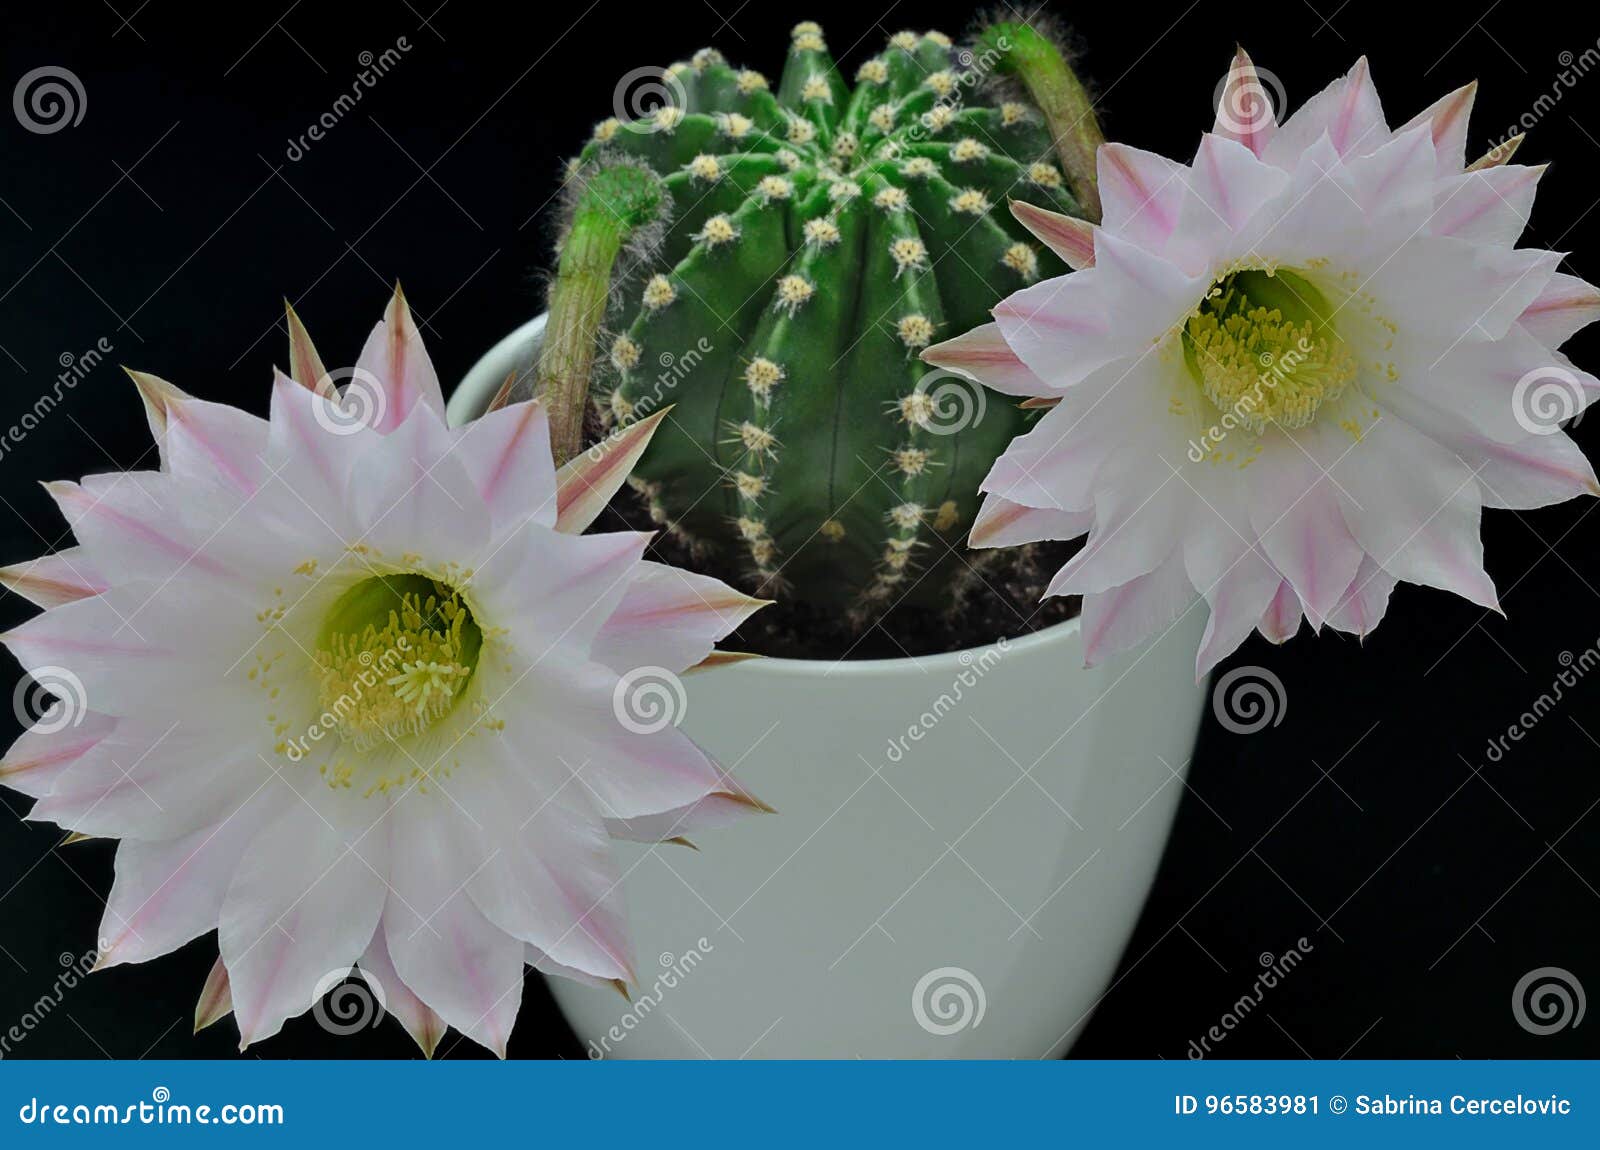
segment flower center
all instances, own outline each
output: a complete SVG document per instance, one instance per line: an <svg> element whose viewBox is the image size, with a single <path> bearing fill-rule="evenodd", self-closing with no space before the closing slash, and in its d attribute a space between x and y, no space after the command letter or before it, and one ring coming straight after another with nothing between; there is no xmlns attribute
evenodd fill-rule
<svg viewBox="0 0 1600 1150"><path fill-rule="evenodd" d="M1182 335L1185 362L1207 398L1225 415L1231 415L1239 424L1259 433L1274 424L1287 428L1301 428L1312 422L1321 406L1337 399L1357 376L1357 359L1330 323L1332 311L1323 295L1303 276L1290 271L1243 270L1219 278L1187 320Z"/></svg>
<svg viewBox="0 0 1600 1150"><path fill-rule="evenodd" d="M457 590L421 574L397 574L364 579L341 596L326 617L314 656L324 724L329 722L345 742L361 750L409 735L419 735L452 710L474 672L482 646L483 633Z"/></svg>

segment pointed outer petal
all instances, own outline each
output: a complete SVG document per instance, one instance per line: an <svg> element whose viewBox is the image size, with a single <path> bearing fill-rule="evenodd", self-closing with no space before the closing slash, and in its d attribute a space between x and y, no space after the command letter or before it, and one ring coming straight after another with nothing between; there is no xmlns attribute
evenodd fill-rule
<svg viewBox="0 0 1600 1150"><path fill-rule="evenodd" d="M1465 165L1465 147L1469 120L1477 89L1477 81L1474 80L1439 99L1400 128L1401 132L1424 123L1429 124L1436 155L1436 173L1442 177L1460 173Z"/></svg>
<svg viewBox="0 0 1600 1150"><path fill-rule="evenodd" d="M1301 604L1288 581L1282 581L1263 614L1258 626L1261 633L1267 640L1275 644L1281 644L1291 638L1298 632L1302 618Z"/></svg>
<svg viewBox="0 0 1600 1150"><path fill-rule="evenodd" d="M659 665L679 673L707 658L715 644L770 601L750 597L714 578L650 561L639 562L620 603L596 634L590 656L623 673L640 666Z"/></svg>
<svg viewBox="0 0 1600 1150"><path fill-rule="evenodd" d="M1184 166L1154 153L1116 143L1101 145L1097 158L1097 179L1102 200L1103 216L1100 231L1111 231L1153 251L1161 250L1177 225L1186 190Z"/></svg>
<svg viewBox="0 0 1600 1150"><path fill-rule="evenodd" d="M1285 194L1292 180L1288 174L1259 160L1247 147L1227 137L1208 133L1202 137L1189 180L1193 194L1185 198L1179 228L1172 238L1167 255L1198 274L1248 254L1257 239L1257 228L1250 226L1265 204Z"/></svg>
<svg viewBox="0 0 1600 1150"><path fill-rule="evenodd" d="M1313 627L1319 628L1352 581L1365 553L1346 526L1336 491L1324 476L1313 455L1324 454L1286 441L1271 443L1253 463L1249 480L1251 526L1270 562L1294 588Z"/></svg>
<svg viewBox="0 0 1600 1150"><path fill-rule="evenodd" d="M605 819L605 825L612 838L642 842L668 842L689 834L726 827L761 810L742 795L715 793L693 804L659 814L629 819Z"/></svg>
<svg viewBox="0 0 1600 1150"><path fill-rule="evenodd" d="M1088 510L1074 512L1028 507L991 494L986 496L972 527L967 543L970 548L1010 547L1045 540L1071 540L1088 532L1093 526L1093 512Z"/></svg>
<svg viewBox="0 0 1600 1150"><path fill-rule="evenodd" d="M194 1019L194 1034L204 1030L232 1012L232 1002L226 967L220 954L206 980L196 1005Z"/></svg>
<svg viewBox="0 0 1600 1150"><path fill-rule="evenodd" d="M1047 280L1015 292L992 309L1002 341L1043 385L1037 392L1048 394L1081 382L1096 370L1128 354L1132 340L1119 339L1110 316L1097 269L1091 269Z"/></svg>
<svg viewBox="0 0 1600 1150"><path fill-rule="evenodd" d="M1083 627L1085 639L1085 665L1093 666L1108 656L1134 647L1170 624L1196 602L1196 593L1185 572L1181 551L1174 550L1164 562L1153 571L1110 590L1085 596L1083 603Z"/></svg>
<svg viewBox="0 0 1600 1150"><path fill-rule="evenodd" d="M686 669L682 674L686 674L766 658L761 654L745 652L714 650L703 659Z"/></svg>
<svg viewBox="0 0 1600 1150"><path fill-rule="evenodd" d="M192 512L195 518L219 509L212 504L200 505L208 492L198 486L191 492L195 502L190 508L179 505L180 492L172 477L153 472L127 472L86 477L82 485L61 480L44 484L76 536L102 570L116 570L120 576L164 580L178 574L207 575L228 581L238 581L238 575L208 551L209 530L178 518Z"/></svg>
<svg viewBox="0 0 1600 1150"><path fill-rule="evenodd" d="M1044 415L1033 429L1013 439L979 486L981 490L1027 506L1065 510L1088 509L1094 501L1094 480L1105 461L1125 440L1124 405L1144 401L1167 402L1148 386L1143 372L1129 374L1123 387L1118 380L1122 367L1107 369L1111 391L1094 394L1087 389L1100 387L1100 376L1085 384L1081 403L1077 392Z"/></svg>
<svg viewBox="0 0 1600 1150"><path fill-rule="evenodd" d="M1480 171L1508 163L1519 149L1526 136L1522 132L1509 137L1494 147L1467 166L1466 171Z"/></svg>
<svg viewBox="0 0 1600 1150"><path fill-rule="evenodd" d="M159 449L163 471L168 469L165 443L171 405L188 396L174 385L152 374L133 370L124 366L124 370L136 386L141 398L152 437Z"/></svg>
<svg viewBox="0 0 1600 1150"><path fill-rule="evenodd" d="M480 496L489 508L494 536L500 538L529 518L545 526L555 526L557 508L555 471L551 454L547 411L539 401L531 400L489 412L457 432L455 457L460 459Z"/></svg>
<svg viewBox="0 0 1600 1150"><path fill-rule="evenodd" d="M1004 394L1020 396L1059 398L1059 393L1041 380L1019 359L1006 342L997 323L987 323L972 329L962 335L924 350L920 358L925 362L976 380Z"/></svg>
<svg viewBox="0 0 1600 1150"><path fill-rule="evenodd" d="M180 477L193 477L224 484L247 496L256 490L264 472L268 447L269 425L267 421L234 406L186 397L169 406L163 458L171 473Z"/></svg>
<svg viewBox="0 0 1600 1150"><path fill-rule="evenodd" d="M1250 635L1281 582L1281 575L1271 566L1250 525L1246 500L1250 472L1230 466L1191 467L1186 478L1194 485L1199 503L1183 534L1184 565L1190 581L1205 598L1210 609L1208 623L1197 652L1196 669L1197 682Z"/></svg>
<svg viewBox="0 0 1600 1150"><path fill-rule="evenodd" d="M1106 485L1096 492L1094 515L1096 527L1089 533L1087 543L1057 574L1045 592L1049 595L1106 591L1153 571L1169 557L1174 541L1182 538L1184 524L1195 516L1197 503L1190 488L1178 477L1170 473L1160 481L1152 475L1141 476L1138 481L1108 476Z"/></svg>
<svg viewBox="0 0 1600 1150"><path fill-rule="evenodd" d="M535 784L508 756L492 769L454 777L448 787L472 833L483 838L490 847L488 856L467 882L468 894L490 922L513 937L537 947L555 961L604 979L634 979L620 875L612 860L610 838L602 819L580 786L553 789Z"/></svg>
<svg viewBox="0 0 1600 1150"><path fill-rule="evenodd" d="M1261 156L1276 129L1275 112L1270 98L1245 50L1239 47L1226 76L1213 132L1246 146L1255 156Z"/></svg>
<svg viewBox="0 0 1600 1150"><path fill-rule="evenodd" d="M1466 172L1440 180L1438 184L1439 205L1432 218L1431 230L1437 235L1447 235L1507 246L1513 245L1522 234L1530 217L1539 181L1548 166L1504 165L1476 172Z"/></svg>
<svg viewBox="0 0 1600 1150"><path fill-rule="evenodd" d="M345 975L369 945L385 905L388 838L382 825L362 836L363 829L336 831L310 802L289 795L280 813L251 839L228 887L220 914L218 940L227 969L243 1048L277 1033L285 1020L311 1009L315 989L327 975ZM323 789L314 800L334 793L314 780L310 785ZM383 808L372 801L370 814L378 815ZM337 804L322 802L330 812Z"/></svg>
<svg viewBox="0 0 1600 1150"><path fill-rule="evenodd" d="M465 567L473 566L491 540L491 515L456 448L461 444L430 405L417 405L405 422L386 435L367 437L357 451L348 498L360 541L395 561L410 553L438 562L448 560Z"/></svg>
<svg viewBox="0 0 1600 1150"><path fill-rule="evenodd" d="M668 406L648 417L614 432L568 461L557 471L557 530L569 534L581 534L601 512L629 475L661 422L672 409Z"/></svg>
<svg viewBox="0 0 1600 1150"><path fill-rule="evenodd" d="M1558 431L1548 435L1534 435L1512 444L1480 440L1475 446L1457 445L1457 449L1476 473L1483 503L1486 507L1528 509L1552 505L1582 495L1600 495L1600 487L1591 463L1580 448L1565 432Z"/></svg>
<svg viewBox="0 0 1600 1150"><path fill-rule="evenodd" d="M290 490L307 509L303 514L320 516L337 530L350 536L349 520L345 508L346 490L363 434L338 435L330 428L342 428L347 421L324 397L299 385L280 372L275 372L270 412L267 457L268 468L275 476L274 482Z"/></svg>
<svg viewBox="0 0 1600 1150"><path fill-rule="evenodd" d="M289 339L290 378L304 388L314 391L320 386L326 386L321 382L328 377L328 373L308 333L291 304L285 299L286 321Z"/></svg>
<svg viewBox="0 0 1600 1150"><path fill-rule="evenodd" d="M607 667L593 662L551 667L546 663L529 676L529 689L518 703L523 709L515 719L509 717L503 734L527 771L580 785L590 793L602 817L629 819L686 806L714 793L740 790L728 774L674 725L659 729L634 717L640 703L629 693L663 684L659 673L628 682ZM680 722L684 711L681 694L658 717Z"/></svg>
<svg viewBox="0 0 1600 1150"><path fill-rule="evenodd" d="M38 606L50 608L99 594L106 589L107 583L82 547L71 547L61 551L0 569L0 586Z"/></svg>
<svg viewBox="0 0 1600 1150"><path fill-rule="evenodd" d="M402 425L418 403L431 408L442 424L444 417L444 404L439 381L398 283L382 320L373 330L356 362L356 373L368 373L383 386L386 400L383 411L373 426L381 433L387 433Z"/></svg>
<svg viewBox="0 0 1600 1150"><path fill-rule="evenodd" d="M74 723L58 731L44 732L25 728L0 761L0 784L34 798L43 798L65 771L111 733L117 722L115 718L90 711L81 711L76 714Z"/></svg>
<svg viewBox="0 0 1600 1150"><path fill-rule="evenodd" d="M517 373L513 371L508 373L506 378L486 409L490 413L498 411L508 406L510 398L517 381Z"/></svg>
<svg viewBox="0 0 1600 1150"><path fill-rule="evenodd" d="M1436 192L1440 183L1436 175L1436 157L1428 127L1420 125L1399 133L1367 154L1348 157L1344 163L1353 193L1368 220L1368 233L1391 229L1398 235L1405 235L1429 227L1434 220Z"/></svg>
<svg viewBox="0 0 1600 1150"><path fill-rule="evenodd" d="M563 977L596 989L610 989L621 993L625 1001L632 1002L623 980L599 978L577 969L565 966L552 960L535 946L529 945L524 947L525 961L539 973L547 977Z"/></svg>
<svg viewBox="0 0 1600 1150"><path fill-rule="evenodd" d="M1200 584L1210 609L1208 623L1197 652L1196 677L1197 683L1243 642L1256 627L1281 585L1281 578L1261 554L1259 547L1245 547L1242 542L1225 569ZM1186 567L1193 565L1186 548ZM1197 581L1191 569L1191 580Z"/></svg>
<svg viewBox="0 0 1600 1150"><path fill-rule="evenodd" d="M447 1028L443 1019L423 1002L401 979L390 957L385 933L380 923L369 946L358 962L363 977L381 988L385 1010L396 1018L420 1048L425 1058L431 1059Z"/></svg>
<svg viewBox="0 0 1600 1150"><path fill-rule="evenodd" d="M1459 341L1502 340L1513 323L1549 285L1562 254L1536 249L1511 249L1450 237L1418 234L1405 241L1369 278L1366 290L1376 297L1383 313L1421 347L1429 340L1440 341L1440 351Z"/></svg>
<svg viewBox="0 0 1600 1150"><path fill-rule="evenodd" d="M477 569L472 585L485 617L498 627L504 627L522 655L535 662L544 661L556 647L586 653L633 588L644 550L652 536L644 532L622 532L573 536L530 522L506 541Z"/></svg>
<svg viewBox="0 0 1600 1150"><path fill-rule="evenodd" d="M1048 397L1031 397L1017 404L1018 410L1048 410L1058 405L1061 400L1061 396L1052 396Z"/></svg>
<svg viewBox="0 0 1600 1150"><path fill-rule="evenodd" d="M1263 158L1277 166L1293 169L1298 156L1325 132L1339 156L1370 153L1381 147L1390 137L1378 95L1371 79L1367 60L1363 56L1346 76L1335 81L1299 109L1283 124L1264 150Z"/></svg>
<svg viewBox="0 0 1600 1150"><path fill-rule="evenodd" d="M1572 275L1557 272L1537 297L1520 315L1518 322L1542 343L1551 348L1559 347L1578 331L1600 318L1600 289Z"/></svg>
<svg viewBox="0 0 1600 1150"><path fill-rule="evenodd" d="M521 1001L525 945L491 923L467 892L468 878L486 855L482 844L469 842L457 809L442 794L410 792L391 810L393 840L404 847L394 852L390 868L391 887L381 926L398 977L448 1024L503 1058Z"/></svg>
<svg viewBox="0 0 1600 1150"><path fill-rule="evenodd" d="M1009 207L1014 218L1073 270L1080 270L1093 266L1095 261L1094 242L1095 225L1086 220L1049 210L1021 200L1010 200Z"/></svg>
<svg viewBox="0 0 1600 1150"><path fill-rule="evenodd" d="M1399 579L1456 593L1486 608L1499 610L1494 586L1483 567L1478 486L1469 468L1453 453L1395 416L1381 418L1366 429L1360 444L1333 469L1345 518L1354 537L1383 569Z"/></svg>
<svg viewBox="0 0 1600 1150"><path fill-rule="evenodd" d="M117 847L114 882L99 929L103 952L99 967L148 961L168 953L216 927L228 887L244 851L263 825L280 811L287 797L284 787L263 787L220 823L161 843L126 839Z"/></svg>
<svg viewBox="0 0 1600 1150"><path fill-rule="evenodd" d="M1363 637L1374 630L1385 614L1396 580L1381 569L1371 557L1366 556L1356 576L1336 607L1327 617L1327 624L1337 630Z"/></svg>

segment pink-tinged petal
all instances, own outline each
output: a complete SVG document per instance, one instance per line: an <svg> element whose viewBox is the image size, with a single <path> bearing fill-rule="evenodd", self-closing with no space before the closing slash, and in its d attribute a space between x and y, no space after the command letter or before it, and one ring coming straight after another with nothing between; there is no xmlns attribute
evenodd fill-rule
<svg viewBox="0 0 1600 1150"><path fill-rule="evenodd" d="M1453 592L1487 608L1499 610L1494 586L1483 567L1478 486L1472 472L1457 456L1393 415L1366 427L1361 442L1333 469L1345 518L1355 538L1383 569L1397 578Z"/></svg>
<svg viewBox="0 0 1600 1150"><path fill-rule="evenodd" d="M546 658L557 646L586 653L631 590L650 534L626 531L573 537L531 522L499 546L478 569L473 584L490 617L511 630L523 655L536 661Z"/></svg>
<svg viewBox="0 0 1600 1150"><path fill-rule="evenodd" d="M118 721L113 717L79 709L74 712L74 722L58 730L25 728L0 761L0 784L34 798L44 798L64 772L110 734Z"/></svg>
<svg viewBox="0 0 1600 1150"><path fill-rule="evenodd" d="M1483 502L1486 507L1528 509L1552 505L1583 495L1600 496L1600 487L1592 465L1581 449L1565 432L1555 431L1550 434L1531 436L1515 443L1499 443L1481 439L1471 446L1457 445L1476 474Z"/></svg>
<svg viewBox="0 0 1600 1150"><path fill-rule="evenodd" d="M165 443L169 418L169 409L172 404L187 397L180 389L157 376L124 367L140 395L152 437L158 447L163 471L169 469Z"/></svg>
<svg viewBox="0 0 1600 1150"><path fill-rule="evenodd" d="M1181 552L1175 551L1152 572L1104 592L1086 595L1083 602L1084 665L1095 665L1108 656L1134 647L1170 624L1184 613L1197 599L1184 568Z"/></svg>
<svg viewBox="0 0 1600 1150"><path fill-rule="evenodd" d="M1202 587L1211 613L1196 658L1196 681L1203 679L1214 667L1235 650L1255 628L1279 591L1282 579L1255 547L1240 547L1227 567Z"/></svg>
<svg viewBox="0 0 1600 1150"><path fill-rule="evenodd" d="M311 338L291 304L285 299L286 321L289 343L290 378L308 390L315 391L328 388L331 381Z"/></svg>
<svg viewBox="0 0 1600 1150"><path fill-rule="evenodd" d="M102 569L116 569L121 576L165 580L181 572L210 575L226 581L238 581L238 574L206 550L212 532L178 504L179 495L170 478L153 472L132 472L86 477L82 485L60 480L44 484L68 523L74 535Z"/></svg>
<svg viewBox="0 0 1600 1150"><path fill-rule="evenodd" d="M1176 475L1157 480L1153 467L1142 483L1132 482L1110 483L1096 492L1095 525L1084 547L1060 570L1047 589L1047 595L1108 591L1152 571L1168 559L1186 521L1198 514L1191 490Z"/></svg>
<svg viewBox="0 0 1600 1150"><path fill-rule="evenodd" d="M1107 143L1098 150L1097 174L1103 209L1102 230L1110 230L1154 251L1162 248L1177 225L1186 189L1183 166L1156 154L1117 143Z"/></svg>
<svg viewBox="0 0 1600 1150"><path fill-rule="evenodd" d="M1431 219L1434 233L1508 246L1514 244L1521 235L1530 216L1539 181L1547 166L1504 165L1476 172L1467 172L1438 181L1440 203Z"/></svg>
<svg viewBox="0 0 1600 1150"><path fill-rule="evenodd" d="M56 607L101 593L108 585L82 547L71 547L55 553L0 569L0 585L36 605L46 608Z"/></svg>
<svg viewBox="0 0 1600 1150"><path fill-rule="evenodd" d="M353 464L348 500L360 542L397 562L408 554L448 557L463 567L473 566L492 538L491 512L467 472L463 457L470 449L462 448L430 405L417 405L403 423L386 435L366 437Z"/></svg>
<svg viewBox="0 0 1600 1150"><path fill-rule="evenodd" d="M241 1049L277 1033L285 1020L309 1010L325 978L342 978L365 951L377 927L386 895L387 840L381 827L360 840L359 852L308 803L292 797L281 812L250 841L224 896L218 934L241 1036ZM415 844L405 840L402 858Z"/></svg>
<svg viewBox="0 0 1600 1150"><path fill-rule="evenodd" d="M390 870L391 889L381 925L395 970L405 984L449 1025L503 1058L520 1003L523 983L524 944L491 923L465 889L473 870L487 853L465 840L466 832L455 828L459 817L444 795L412 791L393 807L395 849Z"/></svg>
<svg viewBox="0 0 1600 1150"><path fill-rule="evenodd" d="M1192 193L1184 202L1180 226L1168 245L1167 255L1187 269L1209 276L1212 268L1252 252L1267 224L1260 214L1266 204L1283 196L1291 181L1289 174L1258 159L1246 146L1224 136L1210 133L1203 136L1195 157L1190 178Z"/></svg>
<svg viewBox="0 0 1600 1150"><path fill-rule="evenodd" d="M658 814L628 819L606 819L605 825L612 838L641 842L675 842L700 831L720 829L757 813L775 813L767 805L742 792L713 793L695 803Z"/></svg>
<svg viewBox="0 0 1600 1150"><path fill-rule="evenodd" d="M1600 318L1600 289L1575 276L1557 272L1518 318L1518 322L1542 343L1551 348L1559 347L1578 331Z"/></svg>
<svg viewBox="0 0 1600 1150"><path fill-rule="evenodd" d="M627 989L627 983L623 980L598 978L578 969L565 966L551 959L536 947L527 944L524 951L526 962L542 975L569 979L596 989L609 989L617 991L628 1004L632 1001Z"/></svg>
<svg viewBox="0 0 1600 1150"><path fill-rule="evenodd" d="M580 784L557 788L534 784L521 765L508 758L471 778L452 779L451 792L476 833L484 836L494 849L466 884L474 903L494 925L523 942L534 945L556 962L602 979L634 980L620 876L611 857L610 839L604 823Z"/></svg>
<svg viewBox="0 0 1600 1150"><path fill-rule="evenodd" d="M715 578L644 560L635 569L622 600L595 636L590 656L622 673L643 665L660 665L679 673L705 659L715 644L770 601L749 597Z"/></svg>
<svg viewBox="0 0 1600 1150"><path fill-rule="evenodd" d="M268 422L237 407L189 398L169 405L165 446L165 459L174 475L220 482L245 495L255 492L263 475L267 451L269 428Z"/></svg>
<svg viewBox="0 0 1600 1150"><path fill-rule="evenodd" d="M1287 167L1320 136L1326 133L1337 155L1365 154L1381 147L1390 137L1378 95L1371 79L1367 60L1363 56L1346 76L1335 81L1295 112L1281 127L1264 151L1264 157L1278 166Z"/></svg>
<svg viewBox="0 0 1600 1150"><path fill-rule="evenodd" d="M989 323L975 327L962 335L924 350L921 355L922 360L937 367L956 372L1008 395L1057 397L1058 393L1047 385L1022 363L1006 342L997 323Z"/></svg>
<svg viewBox="0 0 1600 1150"><path fill-rule="evenodd" d="M541 401L531 400L489 412L457 432L457 453L482 499L488 504L495 537L501 537L530 518L535 522L554 527L557 511L555 470L550 449L548 414Z"/></svg>
<svg viewBox="0 0 1600 1150"><path fill-rule="evenodd" d="M1352 191L1366 217L1366 230L1375 235L1406 235L1427 227L1434 218L1436 192L1440 182L1435 176L1436 160L1431 135L1426 126L1418 126L1395 134L1386 142L1366 154L1347 157L1344 162Z"/></svg>
<svg viewBox="0 0 1600 1150"><path fill-rule="evenodd" d="M991 494L986 496L972 527L967 543L970 548L1010 547L1045 540L1071 540L1087 532L1094 526L1092 510L1074 511L1028 507Z"/></svg>
<svg viewBox="0 0 1600 1150"><path fill-rule="evenodd" d="M1269 641L1275 644L1281 644L1291 638L1298 632L1302 617L1301 605L1290 584L1286 580L1281 583L1266 608L1258 625L1261 634Z"/></svg>
<svg viewBox="0 0 1600 1150"><path fill-rule="evenodd" d="M661 422L672 409L668 406L648 417L613 432L600 442L588 448L562 466L557 473L557 509L556 530L569 534L581 534L601 512L629 475Z"/></svg>
<svg viewBox="0 0 1600 1150"><path fill-rule="evenodd" d="M444 416L444 404L439 381L398 283L382 321L373 329L356 363L356 379L375 378L384 388L384 409L373 425L378 432L387 433L400 426L419 403L431 408L442 421Z"/></svg>
<svg viewBox="0 0 1600 1150"><path fill-rule="evenodd" d="M1465 146L1470 115L1477 89L1475 80L1442 97L1401 127L1401 132L1424 123L1429 124L1437 160L1436 171L1439 176L1453 175L1462 171L1465 164Z"/></svg>
<svg viewBox="0 0 1600 1150"><path fill-rule="evenodd" d="M1461 341L1500 340L1550 283L1562 254L1530 248L1514 249L1446 236L1413 234L1370 274L1366 288L1379 302L1386 316L1414 341L1438 341L1445 349Z"/></svg>
<svg viewBox="0 0 1600 1150"><path fill-rule="evenodd" d="M1102 285L1093 281L1100 274L1095 268L1035 284L1012 294L992 309L1001 341L1032 375L1042 381L1036 393L1048 394L1080 382L1096 370L1130 352L1133 340L1118 340L1105 303Z"/></svg>
<svg viewBox="0 0 1600 1150"><path fill-rule="evenodd" d="M1466 170L1470 172L1489 169L1509 162L1518 150L1525 137L1521 132L1509 137L1467 166Z"/></svg>
<svg viewBox="0 0 1600 1150"><path fill-rule="evenodd" d="M1363 638L1378 625L1386 611L1396 580L1385 572L1369 555L1364 560L1354 579L1336 607L1327 617L1327 624L1337 630L1356 635Z"/></svg>
<svg viewBox="0 0 1600 1150"><path fill-rule="evenodd" d="M1355 576L1365 552L1346 526L1337 494L1314 459L1300 447L1285 441L1262 453L1252 465L1260 474L1251 477L1250 519L1253 530L1272 564L1292 586L1314 628L1319 628Z"/></svg>
<svg viewBox="0 0 1600 1150"><path fill-rule="evenodd" d="M153 842L126 839L117 848L114 883L101 921L102 954L100 968L147 961L168 953L216 927L226 892L245 849L264 821L283 806L281 788L261 788L220 823L171 840Z"/></svg>
<svg viewBox="0 0 1600 1150"><path fill-rule="evenodd" d="M210 971L203 987L195 1008L193 1033L197 1034L232 1013L232 1002L226 967L220 955Z"/></svg>
<svg viewBox="0 0 1600 1150"><path fill-rule="evenodd" d="M344 507L348 478L358 453L361 434L339 435L332 428L343 428L350 422L328 400L279 372L275 372L270 413L267 458L276 483L293 492L305 515L320 515L336 529L353 537Z"/></svg>
<svg viewBox="0 0 1600 1150"><path fill-rule="evenodd" d="M1095 265L1094 239L1095 225L1086 220L1049 210L1021 200L1011 200L1009 206L1014 218L1074 270L1080 270Z"/></svg>
<svg viewBox="0 0 1600 1150"><path fill-rule="evenodd" d="M425 1058L431 1059L447 1029L444 1020L421 1000L404 982L395 969L389 952L385 933L381 925L358 963L363 977L380 988L386 1011L395 1017L420 1048Z"/></svg>
<svg viewBox="0 0 1600 1150"><path fill-rule="evenodd" d="M1247 53L1241 46L1236 52L1224 82L1213 132L1244 145L1256 156L1261 156L1276 129L1275 112L1269 95Z"/></svg>

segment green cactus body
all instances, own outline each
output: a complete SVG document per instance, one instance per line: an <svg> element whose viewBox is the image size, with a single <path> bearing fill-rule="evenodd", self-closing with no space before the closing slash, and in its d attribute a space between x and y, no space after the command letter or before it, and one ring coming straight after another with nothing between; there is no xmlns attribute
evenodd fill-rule
<svg viewBox="0 0 1600 1150"><path fill-rule="evenodd" d="M658 263L617 275L631 319L612 343L596 396L606 416L626 422L675 405L634 475L656 521L694 543L735 551L756 587L867 618L900 599L936 605L949 599L948 580L930 576L956 559L979 502L977 485L1026 418L1011 401L927 369L916 357L923 347L981 324L1001 297L1062 267L1011 218L1005 202L1013 196L1081 215L1054 163L1043 119L1029 105L985 103L943 35L902 33L860 69L853 92L843 83L815 24L799 24L776 92L759 73L734 69L709 48L667 72L682 98L639 122L602 122L582 160L626 153L659 172L674 201Z"/></svg>

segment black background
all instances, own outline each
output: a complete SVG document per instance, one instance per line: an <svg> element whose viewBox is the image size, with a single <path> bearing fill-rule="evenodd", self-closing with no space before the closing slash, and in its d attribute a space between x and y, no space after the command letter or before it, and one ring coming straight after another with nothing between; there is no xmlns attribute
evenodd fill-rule
<svg viewBox="0 0 1600 1150"><path fill-rule="evenodd" d="M775 77L795 19L820 19L847 75L902 25L962 32L974 11L960 2L792 6L736 0L674 4L473 5L466 2L193 6L158 0L13 6L0 39L0 90L40 64L67 66L83 80L88 110L79 126L37 136L0 114L0 424L10 424L52 386L61 361L107 339L115 350L42 425L0 459L0 562L17 562L64 543L64 526L36 481L155 464L137 397L114 363L154 370L198 395L265 412L269 368L283 361L282 298L291 298L325 354L356 349L401 278L447 388L499 337L539 309L559 167L610 109L615 78L638 64L665 64L706 43ZM1486 514L1487 559L1509 619L1435 592L1401 588L1382 627L1366 642L1303 634L1280 649L1253 638L1226 666L1262 664L1282 680L1288 702L1279 725L1249 737L1227 733L1208 715L1165 863L1113 987L1076 1044L1075 1056L1179 1058L1252 985L1260 955L1310 940L1312 957L1214 1050L1218 1057L1600 1057L1600 1018L1541 1038L1517 1025L1511 988L1530 969L1556 965L1600 993L1600 674L1585 682L1496 763L1485 748L1550 687L1563 662L1600 642L1600 522L1586 501L1529 513ZM1292 0L1282 5L1073 5L1070 16L1111 137L1184 158L1210 123L1212 91L1238 41L1281 79L1293 108L1367 52L1392 124L1469 79L1482 79L1469 151L1502 137L1600 36L1593 11L1496 5L1487 14L1430 4L1406 22L1406 4ZM90 950L112 872L109 843L57 848L60 832L0 814L0 1023L8 1025L55 980L59 956ZM13 1057L232 1057L237 1035L227 1021L191 1039L192 1005L216 951L210 936L154 963L96 974L11 1053ZM1566 269L1600 282L1600 75L1585 75L1543 112L1519 160L1552 161L1525 243L1573 252ZM304 1016L251 1055L415 1056L397 1025L333 1042ZM361 52L381 53L404 37L411 48L351 114L292 163L288 148L357 77ZM583 1056L536 977L529 982L512 1056ZM1565 349L1591 371L1600 366L1600 337L1585 333ZM7 595L0 621L13 624L31 609ZM14 817L28 802L9 790L0 799ZM450 1036L451 1056L483 1054Z"/></svg>

